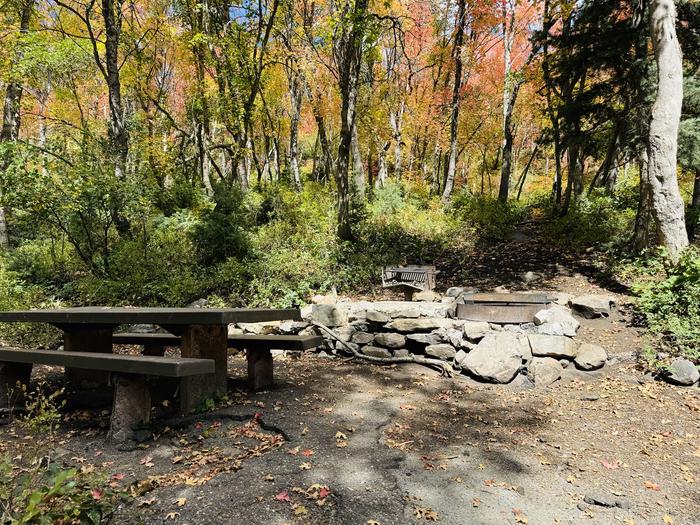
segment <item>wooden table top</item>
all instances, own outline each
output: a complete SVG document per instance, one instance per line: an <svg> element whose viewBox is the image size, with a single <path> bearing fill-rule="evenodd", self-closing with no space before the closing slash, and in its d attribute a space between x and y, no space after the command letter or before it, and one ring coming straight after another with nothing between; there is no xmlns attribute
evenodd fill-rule
<svg viewBox="0 0 700 525"><path fill-rule="evenodd" d="M0 322L37 322L53 324L115 325L128 324L187 325L221 325L233 323L247 323L283 320L301 320L300 309L257 309L235 308L171 308L149 307L73 307L68 308L7 311L0 312Z"/></svg>

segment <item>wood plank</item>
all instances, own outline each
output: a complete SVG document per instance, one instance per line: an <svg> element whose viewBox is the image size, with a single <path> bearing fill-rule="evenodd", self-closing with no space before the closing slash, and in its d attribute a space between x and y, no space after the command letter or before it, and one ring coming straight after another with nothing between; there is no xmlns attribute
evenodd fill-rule
<svg viewBox="0 0 700 525"><path fill-rule="evenodd" d="M457 304L456 317L460 319L478 321L484 321L502 324L511 324L533 322L535 313L543 309L543 305L539 304L523 305L501 305L479 304Z"/></svg>
<svg viewBox="0 0 700 525"><path fill-rule="evenodd" d="M150 356L138 356L81 352L41 350L26 350L2 348L0 352L0 362L25 363L41 364L128 374L138 374L171 377L183 377L195 375L214 373L214 361L210 359L199 359Z"/></svg>
<svg viewBox="0 0 700 525"><path fill-rule="evenodd" d="M210 308L160 308L140 307L136 308L118 307L77 307L54 309L5 311L0 313L0 322L38 322L62 325L91 324L119 325L124 324L187 325L193 324L204 325L224 325L243 322L249 323L282 320L301 320L300 309L262 309L226 308L222 309Z"/></svg>
<svg viewBox="0 0 700 525"><path fill-rule="evenodd" d="M507 304L546 304L552 301L544 294L509 293L474 293L463 295L465 303L484 303Z"/></svg>

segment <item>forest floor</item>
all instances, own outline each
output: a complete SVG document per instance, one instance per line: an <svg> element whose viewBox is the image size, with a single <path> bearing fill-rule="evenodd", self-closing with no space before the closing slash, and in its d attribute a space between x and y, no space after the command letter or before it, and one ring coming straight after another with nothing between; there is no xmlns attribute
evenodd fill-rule
<svg viewBox="0 0 700 525"><path fill-rule="evenodd" d="M296 359L282 358L275 361L277 387L269 392L251 393L244 391L245 361L236 356L230 358L231 398L225 407L184 420L157 421L156 437L131 450L117 450L105 442L108 412L77 410L53 439L54 457L67 464L104 470L116 488L127 488L136 497L118 508L113 523L184 524L407 524L432 522L463 525L530 524L697 524L700 510L700 389L669 386L655 381L638 369L633 355L643 347L641 330L633 325L624 290L596 272L586 261L563 259L521 229L510 241L483 247L458 262L471 273L460 284L486 289L499 285L524 288L520 275L529 270L543 274L531 287L573 293L614 293L621 306L609 319L583 320L579 340L602 344L615 359L614 365L588 374L568 367L563 378L546 389L531 389L518 382L507 386L480 384L462 376L447 378L419 365L379 367L357 362L306 355ZM0 448L17 455L35 445L11 424L0 430Z"/></svg>

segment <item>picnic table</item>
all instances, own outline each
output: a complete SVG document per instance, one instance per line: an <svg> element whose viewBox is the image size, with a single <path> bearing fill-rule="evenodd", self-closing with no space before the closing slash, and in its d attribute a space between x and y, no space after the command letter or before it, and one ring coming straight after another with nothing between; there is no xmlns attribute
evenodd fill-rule
<svg viewBox="0 0 700 525"><path fill-rule="evenodd" d="M227 367L228 325L232 323L249 323L284 320L301 320L300 311L296 309L190 308L116 307L75 307L54 309L8 311L0 313L0 322L26 322L51 324L63 331L64 347L67 356L82 352L107 354L113 352L113 333L120 325L145 324L155 325L180 338L181 357L214 360L214 373L194 375L183 378L180 392L184 406L190 407L200 399L213 394L226 392ZM76 370L72 365L80 360L69 361L65 364L68 380L75 382L87 377L93 380L99 379L101 373L83 368ZM142 360L145 368L148 362L143 355Z"/></svg>

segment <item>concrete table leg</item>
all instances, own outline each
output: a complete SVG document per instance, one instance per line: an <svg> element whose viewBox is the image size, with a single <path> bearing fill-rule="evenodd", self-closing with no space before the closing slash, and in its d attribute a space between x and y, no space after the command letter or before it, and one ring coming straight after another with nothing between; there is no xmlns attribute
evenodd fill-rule
<svg viewBox="0 0 700 525"><path fill-rule="evenodd" d="M164 356L165 351L165 347L160 345L150 345L146 344L148 345L144 345L143 355L150 356Z"/></svg>
<svg viewBox="0 0 700 525"><path fill-rule="evenodd" d="M273 386L273 358L269 349L264 350L246 351L248 366L248 379L250 388L254 390L261 390Z"/></svg>
<svg viewBox="0 0 700 525"><path fill-rule="evenodd" d="M144 377L136 375L113 375L114 394L109 433L109 439L114 442L122 442L133 438L135 429L148 423L150 419L151 403L150 391Z"/></svg>
<svg viewBox="0 0 700 525"><path fill-rule="evenodd" d="M20 385L29 385L32 367L32 364L2 362L0 365L0 408L13 408L19 404L23 404L24 398Z"/></svg>
<svg viewBox="0 0 700 525"><path fill-rule="evenodd" d="M108 326L78 328L74 325L64 328L64 351L84 352L112 353L112 334L114 327ZM106 372L101 372L70 368L66 368L66 380L69 387L78 388L88 388L107 384L109 380L109 374Z"/></svg>
<svg viewBox="0 0 700 525"><path fill-rule="evenodd" d="M181 381L181 408L183 412L189 412L196 408L203 400L216 394L225 394L227 390L227 339L228 331L226 325L190 325L183 331L181 339L181 357L213 359L215 363L215 373L210 375L203 375L184 378Z"/></svg>

